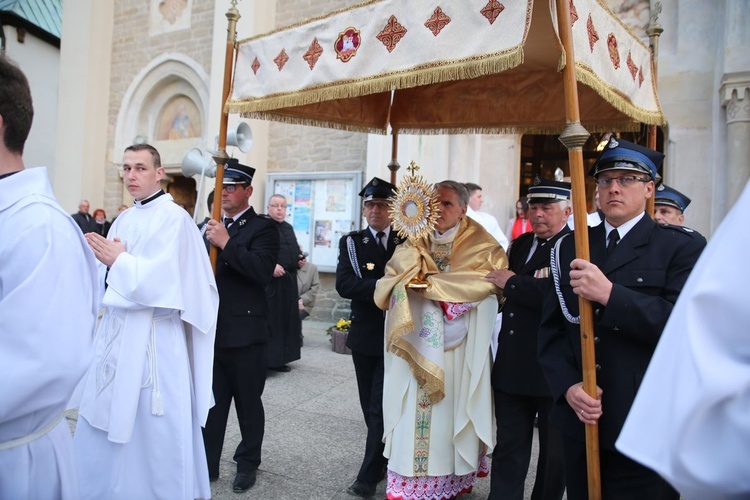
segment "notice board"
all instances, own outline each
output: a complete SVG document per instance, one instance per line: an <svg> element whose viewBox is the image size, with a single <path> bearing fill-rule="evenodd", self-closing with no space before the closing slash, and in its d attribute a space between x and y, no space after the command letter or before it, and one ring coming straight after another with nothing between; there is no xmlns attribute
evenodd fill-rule
<svg viewBox="0 0 750 500"><path fill-rule="evenodd" d="M267 177L266 202L274 194L285 196L287 203L286 221L292 225L298 242L308 254L308 260L316 265L321 272L335 272L337 263L338 245L340 238L351 231L360 228L361 214L361 205L358 193L361 189L361 172L326 172L322 173L269 173Z"/></svg>

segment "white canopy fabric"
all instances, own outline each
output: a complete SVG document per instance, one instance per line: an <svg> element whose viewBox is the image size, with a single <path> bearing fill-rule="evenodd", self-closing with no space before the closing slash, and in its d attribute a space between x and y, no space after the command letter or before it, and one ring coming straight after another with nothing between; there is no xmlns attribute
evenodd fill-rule
<svg viewBox="0 0 750 500"><path fill-rule="evenodd" d="M554 1L440 0L439 5L415 0L372 0L239 42L232 90L226 111L248 117L384 134L390 126L400 133L534 132L559 133L566 125L561 68L564 63L563 49L557 33ZM571 13L582 125L592 131L635 129L639 123L665 124L656 91L649 49L598 0L571 0Z"/></svg>

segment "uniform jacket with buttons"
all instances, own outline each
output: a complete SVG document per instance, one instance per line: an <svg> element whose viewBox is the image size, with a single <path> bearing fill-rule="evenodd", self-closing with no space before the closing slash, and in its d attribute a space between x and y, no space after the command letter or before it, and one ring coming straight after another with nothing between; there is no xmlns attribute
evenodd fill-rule
<svg viewBox="0 0 750 500"><path fill-rule="evenodd" d="M687 228L655 223L647 214L622 238L610 256L606 255L605 224L589 228L590 260L614 283L607 307L593 302L597 385L603 390L602 403L603 414L598 423L600 446L612 449L621 429L674 304L706 242L703 236ZM584 441L584 426L567 403L565 395L568 388L582 381L580 336L579 325L566 321L554 289L550 287L545 296L542 321L539 333L539 359L556 403L556 415L566 435ZM575 258L574 237L568 236L559 245L560 288L567 307L573 316L579 316L578 298L570 285L570 262Z"/></svg>
<svg viewBox="0 0 750 500"><path fill-rule="evenodd" d="M499 334L497 355L493 366L492 379L493 388L507 393L541 397L551 395L537 358L537 337L541 318L544 293L551 281L549 272L550 260L550 249L560 237L571 231L566 224L561 231L551 239L526 262L535 238L534 233L524 233L513 241L509 250L509 269L517 274L507 280L504 290L505 301L502 311L502 327Z"/></svg>
<svg viewBox="0 0 750 500"><path fill-rule="evenodd" d="M215 346L222 348L242 347L267 342L268 336L266 287L272 279L280 248L279 235L275 222L267 216L257 214L251 206L247 211L231 224L227 231L230 237L224 249L219 251L217 263L216 280L220 299Z"/></svg>
<svg viewBox="0 0 750 500"><path fill-rule="evenodd" d="M347 346L353 351L372 356L384 356L384 312L375 305L373 297L377 280L384 275L386 264L393 254L397 245L403 241L392 227L389 235L386 256L382 256L372 232L369 228L353 232L341 238L339 245L339 252L336 276L336 289L340 296L351 300L351 325L347 340ZM357 267L361 277L355 273L347 242L348 238L352 240L355 250Z"/></svg>

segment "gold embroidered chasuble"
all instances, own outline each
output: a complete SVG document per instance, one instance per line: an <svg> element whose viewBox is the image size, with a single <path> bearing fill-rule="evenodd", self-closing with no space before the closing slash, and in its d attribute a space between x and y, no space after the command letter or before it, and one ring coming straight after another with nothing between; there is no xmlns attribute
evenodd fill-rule
<svg viewBox="0 0 750 500"><path fill-rule="evenodd" d="M493 238L478 223L465 216L460 222L451 243L450 238L441 245L434 245L431 237L406 242L399 246L387 266L384 277L378 281L374 297L377 305L388 312L386 323L386 350L399 356L409 363L413 375L435 404L445 396L444 385L444 371L439 362L429 355L422 336L415 332L415 324L410 307L407 285L414 277L421 276L429 283L428 288L415 293L431 302L477 303L493 294L502 295L501 290L483 278L493 269L507 268L508 263L506 254ZM450 271L441 273L441 267Z"/></svg>

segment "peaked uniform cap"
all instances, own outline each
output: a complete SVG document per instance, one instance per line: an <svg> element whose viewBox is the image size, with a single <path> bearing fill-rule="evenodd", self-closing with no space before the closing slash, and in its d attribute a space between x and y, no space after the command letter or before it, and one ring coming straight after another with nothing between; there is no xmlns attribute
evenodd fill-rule
<svg viewBox="0 0 750 500"><path fill-rule="evenodd" d="M570 199L571 193L571 184L567 182L561 182L535 179L534 185L530 186L528 190L527 199L529 204L536 203L556 202Z"/></svg>
<svg viewBox="0 0 750 500"><path fill-rule="evenodd" d="M224 172L223 184L251 184L255 171L252 167L240 164L238 159L232 158L228 162Z"/></svg>
<svg viewBox="0 0 750 500"><path fill-rule="evenodd" d="M662 184L657 187L655 195L655 205L667 205L676 208L683 213L692 200L686 196L673 188L667 186Z"/></svg>
<svg viewBox="0 0 750 500"><path fill-rule="evenodd" d="M396 186L388 182L377 177L375 177L368 182L360 192L359 196L363 198L363 202L369 201L373 199L387 199L395 194Z"/></svg>
<svg viewBox="0 0 750 500"><path fill-rule="evenodd" d="M658 179L658 169L664 158L664 154L643 146L638 145L615 137L611 137L605 148L589 171L589 175L596 177L603 171L616 169L621 170L630 170L648 174L652 180Z"/></svg>

